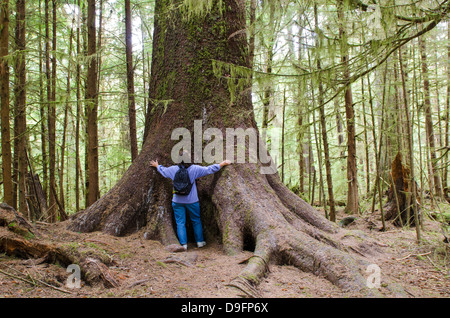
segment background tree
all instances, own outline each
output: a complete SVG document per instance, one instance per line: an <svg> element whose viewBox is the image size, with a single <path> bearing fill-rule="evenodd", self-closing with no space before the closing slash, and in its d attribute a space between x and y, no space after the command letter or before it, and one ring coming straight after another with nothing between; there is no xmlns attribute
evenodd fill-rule
<svg viewBox="0 0 450 318"><path fill-rule="evenodd" d="M12 206L14 205L13 198L12 167L12 163L10 129L10 109L9 102L10 98L9 93L9 65L7 57L9 53L9 1L5 0L2 0L0 4L0 76L1 74L0 85L1 113L2 153L2 166L4 202Z"/></svg>
<svg viewBox="0 0 450 318"><path fill-rule="evenodd" d="M349 213L357 214L359 204L358 189L357 166L356 141L356 128L354 107L351 86L347 85L344 91L345 107L347 130L347 181L348 185L347 200L347 206L346 208ZM342 0L339 0L337 4L337 12L339 23L340 48L342 64L342 76L344 81L348 82L350 77L349 62L347 27L347 23L345 15L345 11L347 11L346 1Z"/></svg>
<svg viewBox="0 0 450 318"><path fill-rule="evenodd" d="M125 33L126 53L127 75L128 100L129 106L129 120L130 132L131 154L133 160L137 157L138 151L137 143L136 122L135 96L134 81L134 69L133 65L132 42L132 30L131 11L131 7L130 0L125 0L125 27L126 31Z"/></svg>
<svg viewBox="0 0 450 318"><path fill-rule="evenodd" d="M87 193L87 206L91 205L99 198L99 182L98 159L98 128L97 124L98 92L98 87L97 82L98 78L97 69L97 59L96 22L96 8L94 0L89 0L87 4L87 54L88 62L87 69L86 92L86 105L88 152L87 150L89 178Z"/></svg>
<svg viewBox="0 0 450 318"><path fill-rule="evenodd" d="M28 216L28 211L26 193L27 170L28 165L26 157L27 146L26 107L26 74L25 63L26 59L25 52L26 47L25 26L26 21L25 8L25 1L19 0L16 3L16 26L15 31L16 53L16 58L14 71L16 76L15 93L15 114L17 127L15 127L17 144L17 148L13 151L19 155L17 156L18 162L18 173L19 206L19 211Z"/></svg>

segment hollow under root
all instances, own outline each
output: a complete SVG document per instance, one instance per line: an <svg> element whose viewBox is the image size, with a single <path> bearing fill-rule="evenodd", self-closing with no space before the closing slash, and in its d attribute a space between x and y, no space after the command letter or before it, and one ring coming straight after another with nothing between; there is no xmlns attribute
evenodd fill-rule
<svg viewBox="0 0 450 318"><path fill-rule="evenodd" d="M246 260L247 264L245 268L227 285L244 292L245 296L254 298L262 296L257 287L261 280L269 271L269 264L274 262L281 265L285 264L292 265L302 270L327 279L332 283L347 292L351 292L362 297L379 297L380 293L375 289L371 289L367 287L367 282L362 273L370 263L367 259L358 255L353 255L322 242L316 240L303 233L293 230L289 235L287 240L285 236L279 240L273 251L255 248L255 254Z"/></svg>

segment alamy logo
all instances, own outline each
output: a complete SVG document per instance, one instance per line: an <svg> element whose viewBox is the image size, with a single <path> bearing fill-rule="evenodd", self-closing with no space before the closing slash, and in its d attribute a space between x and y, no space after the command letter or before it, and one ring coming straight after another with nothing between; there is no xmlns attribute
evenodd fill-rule
<svg viewBox="0 0 450 318"><path fill-rule="evenodd" d="M369 288L380 288L381 278L381 270L379 266L375 264L370 264L366 269L366 273L370 273L366 280L366 286Z"/></svg>
<svg viewBox="0 0 450 318"><path fill-rule="evenodd" d="M71 289L77 288L77 289L81 288L81 273L79 265L75 264L71 264L67 267L66 272L71 273L72 273L68 278L66 282L66 287L70 288Z"/></svg>
<svg viewBox="0 0 450 318"><path fill-rule="evenodd" d="M193 136L187 128L177 128L172 131L171 140L180 140L172 149L171 154L171 158L174 163L187 162L191 162L191 158L188 158L186 153L193 153L193 158L192 162L201 164L203 161L210 164L222 162L225 158L233 163L256 163L259 161L263 165L260 169L260 173L265 174L272 174L277 172L277 160L279 156L281 129L277 128L273 128L269 131L265 129L260 131L260 134L256 128L250 128L244 129L240 127L236 128L225 128L225 137L222 130L218 128L208 128L203 131L203 120L195 120L194 125ZM269 157L266 140L270 138L270 151L271 155ZM204 141L209 142L203 147ZM191 148L192 143L194 147L193 152Z"/></svg>

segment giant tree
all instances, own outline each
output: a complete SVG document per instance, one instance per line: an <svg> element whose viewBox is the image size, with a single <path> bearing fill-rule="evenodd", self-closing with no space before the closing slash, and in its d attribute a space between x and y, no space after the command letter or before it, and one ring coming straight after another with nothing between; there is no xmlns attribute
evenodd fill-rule
<svg viewBox="0 0 450 318"><path fill-rule="evenodd" d="M248 44L245 32L245 6L243 1L225 0L220 1L156 0L152 64L149 93L150 104L146 122L145 139L140 153L123 176L112 189L87 209L77 215L68 225L69 229L82 232L101 231L120 237L140 230L147 239L159 240L164 244L178 243L171 213L171 184L151 167L150 160L157 159L160 164L172 165L172 151L180 142L180 136L172 134L178 127L192 133L199 129L211 135L211 140L200 153L194 151L194 162L210 163L201 157L212 142L220 146L221 136L228 141L228 133L239 130L249 132L249 137L245 142L246 149L250 152L251 131L257 131L248 83L243 77L249 68ZM349 235L314 209L285 186L276 173L266 173L266 149L260 144L263 150L254 162L249 154L244 163L240 163L227 152L227 158L236 162L216 174L197 180L206 239L220 241L226 253L233 254L246 249L254 252L244 269L230 284L252 294L256 292L255 286L266 272L269 263L290 264L328 279L335 284L345 289L361 292L367 291L364 273L377 246L365 239L356 241L351 239L356 233ZM215 148L218 161L230 147ZM203 141L194 134L192 145L203 147ZM240 151L233 140L231 149Z"/></svg>

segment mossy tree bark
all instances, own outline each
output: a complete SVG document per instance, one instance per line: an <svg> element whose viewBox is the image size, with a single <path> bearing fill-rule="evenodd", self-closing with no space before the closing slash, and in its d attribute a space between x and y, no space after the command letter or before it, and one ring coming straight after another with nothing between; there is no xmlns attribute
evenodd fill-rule
<svg viewBox="0 0 450 318"><path fill-rule="evenodd" d="M145 140L141 152L118 183L106 194L86 210L82 212L70 223L69 228L75 231L101 231L119 236L142 230L146 238L159 240L165 244L178 243L173 225L171 207L171 184L155 171L150 165L150 160L157 159L160 164L171 165L170 151L180 140L171 140L171 130L180 127L188 128L192 133L195 120L202 119L203 131L211 126L220 129L225 137L226 128L257 128L252 108L250 87L244 87L232 100L227 81L231 75L215 76L211 61L216 60L244 67L249 65L247 39L245 35L245 6L239 1L214 1L209 11L199 15L193 14L189 20L180 1L156 0L152 67L150 86L150 104L146 126ZM292 264L302 269L325 277L342 288L360 291L366 290L365 270L370 261L366 257L377 249L365 240L354 240L355 235L351 235L328 220L283 185L277 174L260 174L261 162L255 163L232 164L213 175L197 180L206 239L218 238L227 253L236 253L245 249L254 251L254 256L248 260L246 268L230 284L252 295L256 293L255 287L265 273L270 262Z"/></svg>

